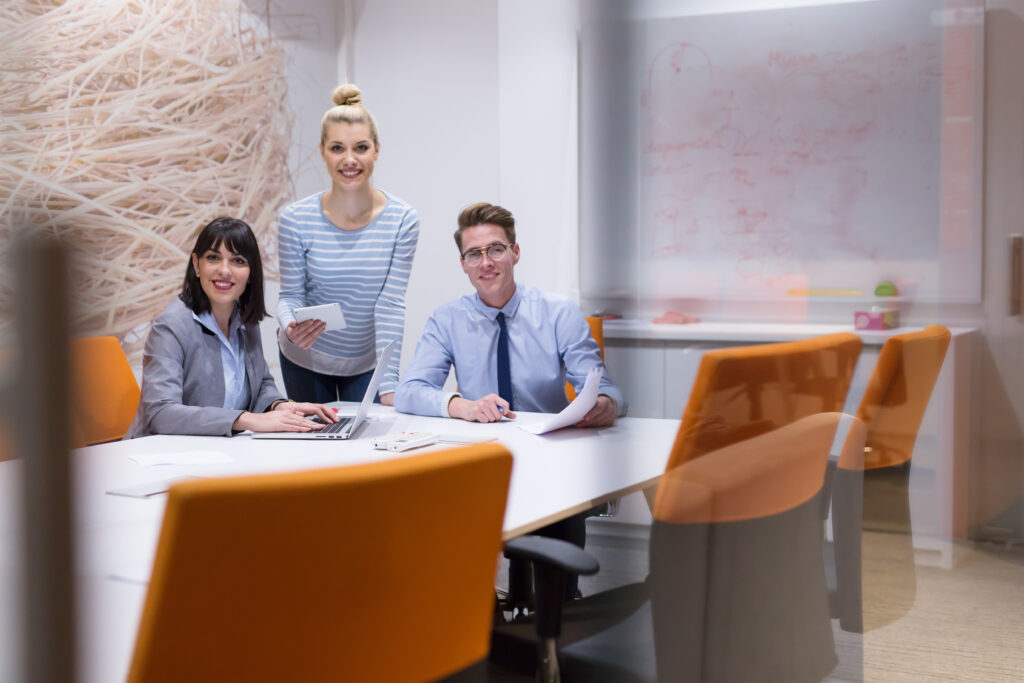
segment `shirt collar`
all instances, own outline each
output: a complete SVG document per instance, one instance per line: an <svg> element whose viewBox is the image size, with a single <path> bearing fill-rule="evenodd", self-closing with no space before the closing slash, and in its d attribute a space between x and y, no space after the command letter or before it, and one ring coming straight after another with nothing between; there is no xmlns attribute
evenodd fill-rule
<svg viewBox="0 0 1024 683"><path fill-rule="evenodd" d="M193 310L193 318L207 329L216 335L224 336L210 309L201 314L196 314ZM236 306L232 313L229 323L229 332L228 339L233 338L239 329L245 330L245 325L241 323L238 307Z"/></svg>
<svg viewBox="0 0 1024 683"><path fill-rule="evenodd" d="M484 303L480 298L478 293L473 295L473 302L478 311L490 320L494 321L499 312L504 313L506 319L514 317L521 301L521 287L517 284L514 293L507 303L502 308L493 308Z"/></svg>

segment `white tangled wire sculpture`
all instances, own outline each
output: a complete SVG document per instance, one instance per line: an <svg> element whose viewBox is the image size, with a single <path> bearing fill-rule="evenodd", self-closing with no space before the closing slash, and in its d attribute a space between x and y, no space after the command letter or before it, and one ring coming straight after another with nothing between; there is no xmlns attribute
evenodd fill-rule
<svg viewBox="0 0 1024 683"><path fill-rule="evenodd" d="M4 252L18 231L45 231L75 246L73 326L77 334L111 334L121 337L129 353L136 353L149 323L180 289L188 256L198 230L215 216L232 215L246 219L259 237L268 276L276 277L276 241L273 232L276 212L293 194L287 159L291 128L284 75L284 53L258 18L237 0L71 0L62 3L37 0L9 0L0 4L0 146L0 247ZM7 310L18 286L6 279L0 292Z"/></svg>

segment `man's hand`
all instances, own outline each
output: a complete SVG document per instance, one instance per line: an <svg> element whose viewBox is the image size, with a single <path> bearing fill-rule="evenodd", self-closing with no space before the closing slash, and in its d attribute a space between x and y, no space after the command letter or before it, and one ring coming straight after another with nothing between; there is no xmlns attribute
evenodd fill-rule
<svg viewBox="0 0 1024 683"><path fill-rule="evenodd" d="M389 392L387 393L380 394L380 401L382 405L387 406L394 406L394 392Z"/></svg>
<svg viewBox="0 0 1024 683"><path fill-rule="evenodd" d="M500 421L504 416L513 419L517 416L510 411L508 402L494 394L489 394L478 400L472 401L457 396L452 398L448 405L449 416L473 422L486 423Z"/></svg>
<svg viewBox="0 0 1024 683"><path fill-rule="evenodd" d="M293 320L288 325L285 331L286 335L291 342L303 349L308 349L326 328L326 323L319 320L308 320L301 322L297 322Z"/></svg>
<svg viewBox="0 0 1024 683"><path fill-rule="evenodd" d="M606 395L598 395L597 401L593 408L588 412L580 422L575 425L578 427L598 427L611 426L614 422L617 416L617 407L614 401Z"/></svg>

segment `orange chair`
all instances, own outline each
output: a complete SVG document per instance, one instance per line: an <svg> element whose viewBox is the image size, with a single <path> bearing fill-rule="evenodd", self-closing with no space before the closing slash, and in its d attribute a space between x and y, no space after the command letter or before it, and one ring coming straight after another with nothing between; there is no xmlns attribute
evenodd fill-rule
<svg viewBox="0 0 1024 683"><path fill-rule="evenodd" d="M818 515L826 489L824 485L826 465L841 413L819 413L695 458L665 473L659 486L651 537L651 610L658 681L820 681L837 663L829 616L828 593L821 558L821 527Z"/></svg>
<svg viewBox="0 0 1024 683"><path fill-rule="evenodd" d="M846 465L840 462L833 483L832 510L835 545L826 544L826 559L834 594L834 615L845 630L859 632L887 624L906 613L915 602L916 584L908 490L911 459L917 435L952 337L947 327L931 325L919 331L890 337L883 346L856 414L865 427L863 457ZM884 593L873 577L885 576ZM863 528L887 533L862 536ZM880 563L876 572L866 564Z"/></svg>
<svg viewBox="0 0 1024 683"><path fill-rule="evenodd" d="M817 681L835 666L825 574L822 561L820 513L829 452L862 343L855 334L835 334L803 341L711 350L703 356L666 469L656 493L650 552L651 573L646 585L627 586L565 605L560 668L566 679L585 681L618 676L624 680L721 681ZM534 662L520 643L531 636L526 629L517 624L496 626L492 657L508 666L516 658Z"/></svg>
<svg viewBox="0 0 1024 683"><path fill-rule="evenodd" d="M952 333L941 325L929 325L921 331L892 336L884 344L856 415L867 427L864 467L868 470L902 466L910 461L920 425L942 366Z"/></svg>
<svg viewBox="0 0 1024 683"><path fill-rule="evenodd" d="M72 382L72 430L76 447L120 439L124 436L136 412L140 396L140 389L125 355L117 339L111 336L73 339L71 344Z"/></svg>
<svg viewBox="0 0 1024 683"><path fill-rule="evenodd" d="M687 403L668 464L667 472L706 453L780 427L806 416L821 412L841 412L863 342L855 334L841 333L792 342L711 350L704 354Z"/></svg>
<svg viewBox="0 0 1024 683"><path fill-rule="evenodd" d="M603 362L605 355L605 347L603 331L603 318L588 316L586 319L590 327L592 337L594 338L598 345L600 350L600 356ZM570 383L566 381L566 396L571 403L576 398L576 392Z"/></svg>
<svg viewBox="0 0 1024 683"><path fill-rule="evenodd" d="M511 453L498 444L483 444L377 463L315 471L188 481L171 488L128 679L132 683L246 681L250 683L290 681L350 681L400 683L455 679L463 681L485 672L494 597L493 582L501 543L503 517L512 463Z"/></svg>

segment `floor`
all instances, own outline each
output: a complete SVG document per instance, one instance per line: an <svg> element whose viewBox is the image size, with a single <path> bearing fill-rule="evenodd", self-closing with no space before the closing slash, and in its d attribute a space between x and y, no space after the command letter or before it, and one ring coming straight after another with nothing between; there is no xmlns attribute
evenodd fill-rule
<svg viewBox="0 0 1024 683"><path fill-rule="evenodd" d="M952 569L917 565L911 578L915 585L913 603L901 599L907 586L892 558L899 555L890 548L894 535L865 532L864 551L865 623L876 626L862 635L843 632L833 620L838 665L825 680L831 683L854 681L897 683L944 681L969 681L973 683L1020 683L1024 676L1024 547L968 542L955 546ZM581 593L588 595L645 578L647 571L647 541L642 535L626 538L590 535L586 549L596 557L603 568L597 575L580 579ZM526 683L535 679L491 665L488 679L495 683Z"/></svg>

